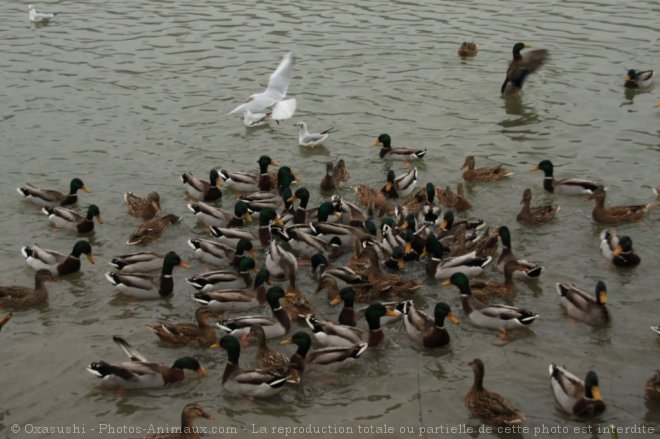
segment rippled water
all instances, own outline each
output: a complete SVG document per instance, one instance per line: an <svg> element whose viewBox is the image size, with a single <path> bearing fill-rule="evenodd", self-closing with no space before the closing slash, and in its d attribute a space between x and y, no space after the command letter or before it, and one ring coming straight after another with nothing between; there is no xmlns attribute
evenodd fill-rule
<svg viewBox="0 0 660 439"><path fill-rule="evenodd" d="M24 3L0 2L0 142L2 153L0 271L3 284L32 284L33 273L20 259L18 248L31 242L66 252L77 237L63 230L54 235L39 210L21 201L13 189L24 182L64 189L73 176L81 176L91 189L80 204L97 203L106 220L91 238L98 264L83 263L82 274L51 285L49 307L17 313L0 336L1 432L14 425L85 425L88 435L98 435L101 422L112 426L177 425L182 405L199 400L217 419L200 425L235 426L243 438L260 426L391 426L395 434L364 433L360 437L400 437L400 427L479 425L462 404L473 377L467 362L478 356L486 363L486 386L502 393L526 413L530 429L557 425L660 425L658 410L644 405L643 384L657 366L659 343L648 327L657 323L657 211L644 221L619 228L631 236L644 262L632 271L614 270L598 253L598 235L602 228L591 221L591 202L542 194L541 176L526 171L545 157L555 162L557 176L584 176L605 182L609 204L648 202L658 178L660 144L655 90L627 94L621 85L627 68L653 68L660 57L657 2L403 2L204 2L121 0L38 4L36 8L61 12L47 27L30 27ZM297 170L318 204L318 183L328 159L346 158L353 183L382 184L387 167L368 144L383 131L392 135L395 144L428 147L427 159L419 165L421 180L443 185L458 182L464 155L476 154L478 165L503 163L517 174L507 182L468 187L474 215L511 228L515 253L540 262L547 268L539 284L520 284L516 303L541 313L530 334L517 334L507 346L498 345L496 334L473 327L464 315L460 327L451 327L452 348L434 353L417 349L398 325L386 329L392 344L385 350L370 352L353 368L309 372L301 389L289 389L277 398L252 403L225 393L219 383L226 358L224 352L191 350L212 373L205 379L192 378L168 389L120 394L102 389L84 369L91 360L123 360L110 336L123 335L151 358L168 363L189 350L163 347L144 326L155 321L190 321L195 307L182 278L203 269L196 260L188 272L175 272L175 295L167 301L139 302L117 297L103 276L111 257L131 250L123 242L137 222L126 214L121 193L159 191L164 211L182 215L184 220L150 248L163 251L173 249L192 260L186 239L203 231L187 211L178 175L187 170L205 176L211 167L256 171L255 159L264 152ZM295 120L304 119L313 131L337 126L326 147L309 152L297 146L297 129L290 123L247 132L239 119L224 115L250 94L261 90L282 55L291 49L297 60L289 92L299 103ZM582 375L588 369L597 370L608 410L592 424L576 422L558 411L550 391L546 365L553 360ZM598 278L607 283L614 324L599 330L564 318L553 285L566 280L590 290ZM504 100L498 94L513 43L521 40L550 51L551 61L528 80L522 100ZM533 229L516 224L515 216L524 187L534 189L534 204L555 200L563 207L555 223ZM456 290L428 280L418 296L428 310L440 298L460 307ZM461 61L455 52L462 40L475 40L481 48L477 58ZM337 312L315 297L321 313L332 317ZM409 276L425 279L422 267L408 266ZM301 275L305 292L315 287L307 273ZM225 192L223 208L231 208L233 195ZM251 349L241 361L251 362ZM351 199L350 187L340 193Z"/></svg>

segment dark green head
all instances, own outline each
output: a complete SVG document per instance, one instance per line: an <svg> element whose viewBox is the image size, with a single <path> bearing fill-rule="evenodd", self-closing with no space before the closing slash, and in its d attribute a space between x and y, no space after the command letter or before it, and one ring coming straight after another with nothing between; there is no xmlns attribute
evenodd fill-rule
<svg viewBox="0 0 660 439"><path fill-rule="evenodd" d="M387 134L380 134L374 144L377 145L382 145L382 147L387 149L392 147L391 146L391 139L389 135Z"/></svg>
<svg viewBox="0 0 660 439"><path fill-rule="evenodd" d="M266 293L266 299L272 309L276 309L280 307L280 301L285 295L284 290L279 286L271 286Z"/></svg>
<svg viewBox="0 0 660 439"><path fill-rule="evenodd" d="M338 294L341 298L344 303L345 306L350 308L353 307L355 296L355 292L353 288L351 287L346 287L341 290L340 290Z"/></svg>
<svg viewBox="0 0 660 439"><path fill-rule="evenodd" d="M81 179L77 178L73 178L70 183L70 194L76 194L78 190L82 190L85 192L89 192L89 191Z"/></svg>
<svg viewBox="0 0 660 439"><path fill-rule="evenodd" d="M272 165L278 166L278 163L274 161L267 155L263 155L258 159L257 163L259 164L260 170L262 174L267 172L269 166Z"/></svg>
<svg viewBox="0 0 660 439"><path fill-rule="evenodd" d="M396 266L399 270L403 269L404 265L404 251L401 246L397 246L395 247L394 247L392 252L391 259L397 263Z"/></svg>
<svg viewBox="0 0 660 439"><path fill-rule="evenodd" d="M249 256L245 256L239 261L238 268L239 273L246 273L255 268L256 266L255 260Z"/></svg>
<svg viewBox="0 0 660 439"><path fill-rule="evenodd" d="M443 326L443 321L444 323L445 318L449 317L449 320L453 323L458 323L458 320L452 312L450 306L444 302L440 302L436 304L434 310L434 314L435 324L439 326Z"/></svg>
<svg viewBox="0 0 660 439"><path fill-rule="evenodd" d="M469 281L466 275L462 272L458 272L451 275L448 282L456 286L459 290L461 295L471 295L470 285L469 287ZM443 285L447 283L446 280Z"/></svg>
<svg viewBox="0 0 660 439"><path fill-rule="evenodd" d="M87 220L92 220L95 216L99 223L103 223L103 220L100 214L100 210L97 205L92 204L88 207L87 211L87 215L86 216Z"/></svg>
<svg viewBox="0 0 660 439"><path fill-rule="evenodd" d="M621 253L627 253L632 251L633 247L633 243L630 237L628 236L622 236L619 240L619 245L621 248Z"/></svg>
<svg viewBox="0 0 660 439"><path fill-rule="evenodd" d="M293 192L290 187L285 187L282 191L282 192L281 196L284 201L285 206L285 210L290 208L292 204L294 199L293 196Z"/></svg>
<svg viewBox="0 0 660 439"><path fill-rule="evenodd" d="M532 170L538 170L536 169L543 171L545 176L548 177L552 177L553 175L553 170L554 168L552 162L549 160L543 160Z"/></svg>
<svg viewBox="0 0 660 439"><path fill-rule="evenodd" d="M605 283L603 281L599 280L596 285L595 290L595 294L596 302L599 304L606 304L607 302L607 292Z"/></svg>
<svg viewBox="0 0 660 439"><path fill-rule="evenodd" d="M274 209L270 208L264 208L260 210L259 215L259 222L260 226L268 226L270 222L275 220L277 217L277 215Z"/></svg>
<svg viewBox="0 0 660 439"><path fill-rule="evenodd" d="M265 268L261 268L258 272L255 277L254 283L254 287L256 288L261 286L265 284L270 284L270 278L271 280L270 272Z"/></svg>
<svg viewBox="0 0 660 439"><path fill-rule="evenodd" d="M519 42L515 44L514 45L512 50L513 56L520 55L520 53L524 48L528 47L525 43Z"/></svg>
<svg viewBox="0 0 660 439"><path fill-rule="evenodd" d="M396 179L395 173L393 170L389 170L387 174L386 181L392 183L392 185L395 181L395 177Z"/></svg>
<svg viewBox="0 0 660 439"><path fill-rule="evenodd" d="M171 368L174 369L186 369L194 371L206 376L206 372L195 358L189 356L185 356L178 359L174 362Z"/></svg>
<svg viewBox="0 0 660 439"><path fill-rule="evenodd" d="M311 347L312 341L310 336L306 332L300 331L296 331L292 336L289 342L295 343L298 347L297 353L304 358L307 353Z"/></svg>
<svg viewBox="0 0 660 439"><path fill-rule="evenodd" d="M302 208L306 208L309 201L310 195L309 191L306 188L302 187L298 189L297 189L294 194L296 198L300 200L300 207Z"/></svg>
<svg viewBox="0 0 660 439"><path fill-rule="evenodd" d="M92 248L89 242L85 240L80 240L75 243L72 250L71 255L77 258L79 258L83 253L87 255L88 259L92 254Z"/></svg>
<svg viewBox="0 0 660 439"><path fill-rule="evenodd" d="M238 242L236 248L236 253L239 254L253 250L253 245L251 241L247 239L243 238L240 238Z"/></svg>
<svg viewBox="0 0 660 439"><path fill-rule="evenodd" d="M328 264L328 262L324 255L320 253L316 253L318 254L313 255L311 259L311 262L312 272L316 272L316 270L320 267L326 267Z"/></svg>
<svg viewBox="0 0 660 439"><path fill-rule="evenodd" d="M585 392L585 397L590 399L601 400L601 396L600 392L598 388L599 383L597 374L593 371L588 371L585 378L585 386L584 384Z"/></svg>
<svg viewBox="0 0 660 439"><path fill-rule="evenodd" d="M387 315L393 317L397 317L400 315L397 311L389 310L383 305L377 302L368 306L365 312L365 318L367 321L370 330L374 330L380 328L380 318Z"/></svg>
<svg viewBox="0 0 660 439"><path fill-rule="evenodd" d="M434 258L441 259L445 251L449 251L437 238L435 235L431 233L427 236L425 247L426 251Z"/></svg>
<svg viewBox="0 0 660 439"><path fill-rule="evenodd" d="M253 212L249 207L249 205L243 200L239 200L235 203L234 214L235 216L239 218L243 217L247 215L251 215Z"/></svg>
<svg viewBox="0 0 660 439"><path fill-rule="evenodd" d="M416 230L416 219L414 214L407 214L404 219L404 222L401 228L405 230L410 229L414 231Z"/></svg>
<svg viewBox="0 0 660 439"><path fill-rule="evenodd" d="M407 229L405 233L404 234L404 239L405 243L412 243L415 237L415 235L412 229Z"/></svg>
<svg viewBox="0 0 660 439"><path fill-rule="evenodd" d="M330 202L323 202L318 208L317 214L319 223L320 222L327 222L330 215L334 214L335 213L335 209L334 205Z"/></svg>
<svg viewBox="0 0 660 439"><path fill-rule="evenodd" d="M627 80L636 80L638 75L635 69L630 69L629 71L628 69L627 75L629 79Z"/></svg>
<svg viewBox="0 0 660 439"><path fill-rule="evenodd" d="M290 186L296 179L294 174L290 167L286 166L283 166L278 169L277 175L277 179L278 187L282 190Z"/></svg>
<svg viewBox="0 0 660 439"><path fill-rule="evenodd" d="M384 225L388 225L393 231L395 227L395 222L393 218L389 217L384 217L386 218L381 219L381 223L380 226L382 231Z"/></svg>
<svg viewBox="0 0 660 439"><path fill-rule="evenodd" d="M364 221L363 226L364 228L367 232L368 233L373 236L377 236L378 230L375 223L374 223L373 219L369 218L368 219Z"/></svg>
<svg viewBox="0 0 660 439"><path fill-rule="evenodd" d="M433 203L434 201L435 193L436 195L435 187L432 182L428 182L425 187L426 195L428 203Z"/></svg>
<svg viewBox="0 0 660 439"><path fill-rule="evenodd" d="M498 230L498 235L500 238L503 246L507 248L511 248L511 239L510 232L507 226L500 226Z"/></svg>
<svg viewBox="0 0 660 439"><path fill-rule="evenodd" d="M450 230L453 225L453 223L455 219L453 212L449 210L448 210L444 213L443 218L443 220L441 224L441 229L446 230Z"/></svg>
<svg viewBox="0 0 660 439"><path fill-rule="evenodd" d="M239 341L235 337L231 335L225 335L220 339L219 344L221 348L225 349L228 355L228 359L230 363L238 364L239 359L241 350Z"/></svg>
<svg viewBox="0 0 660 439"><path fill-rule="evenodd" d="M219 184L220 176L217 170L215 169L210 170L209 179L211 186L216 186Z"/></svg>
<svg viewBox="0 0 660 439"><path fill-rule="evenodd" d="M173 251L169 251L165 256L163 260L163 267L162 272L165 274L171 274L174 267L179 266L183 268L188 268L188 264L180 258L178 254Z"/></svg>

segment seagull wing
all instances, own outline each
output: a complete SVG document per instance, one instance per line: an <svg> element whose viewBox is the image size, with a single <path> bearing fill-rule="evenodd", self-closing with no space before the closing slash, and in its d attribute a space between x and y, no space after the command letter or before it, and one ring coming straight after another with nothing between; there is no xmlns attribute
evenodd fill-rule
<svg viewBox="0 0 660 439"><path fill-rule="evenodd" d="M295 98L290 99L282 100L275 104L272 110L272 119L279 121L291 118L294 114L297 106L297 102Z"/></svg>
<svg viewBox="0 0 660 439"><path fill-rule="evenodd" d="M282 99L286 96L287 91L293 72L293 55L291 51L285 55L275 71L270 76L267 88L264 94L267 94L275 100L278 101Z"/></svg>

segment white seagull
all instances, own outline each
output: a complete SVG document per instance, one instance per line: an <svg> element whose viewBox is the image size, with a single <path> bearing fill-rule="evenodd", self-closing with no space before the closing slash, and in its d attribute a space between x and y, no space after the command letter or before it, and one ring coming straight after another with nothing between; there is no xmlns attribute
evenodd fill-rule
<svg viewBox="0 0 660 439"><path fill-rule="evenodd" d="M256 127L265 125L269 123L272 119L272 115L270 112L266 113L253 113L247 109L244 113L244 125L247 127Z"/></svg>
<svg viewBox="0 0 660 439"><path fill-rule="evenodd" d="M294 125L299 127L299 145L302 146L314 147L322 144L328 138L330 133L333 129L332 127L319 133L308 133L306 122L301 121Z"/></svg>
<svg viewBox="0 0 660 439"><path fill-rule="evenodd" d="M37 12L33 5L28 5L28 15L31 22L39 23L43 23L47 22L54 17L58 13L47 13Z"/></svg>
<svg viewBox="0 0 660 439"><path fill-rule="evenodd" d="M266 90L260 93L251 95L248 101L240 105L227 114L244 114L249 111L254 114L264 109L272 107L271 114L271 119L277 121L287 119L292 117L295 111L297 103L295 98L292 98L284 100L292 76L293 60L293 54L290 52L285 55L275 71L270 76Z"/></svg>

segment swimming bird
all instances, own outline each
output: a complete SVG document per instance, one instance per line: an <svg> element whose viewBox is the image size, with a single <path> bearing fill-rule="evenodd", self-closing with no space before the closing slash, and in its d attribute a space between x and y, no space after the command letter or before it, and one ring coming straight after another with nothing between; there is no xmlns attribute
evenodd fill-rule
<svg viewBox="0 0 660 439"><path fill-rule="evenodd" d="M171 345L180 346L192 345L204 348L212 346L217 340L215 327L207 322L211 318L218 318L222 315L207 307L201 306L195 312L196 323L173 323L151 324L147 325L148 330L154 333L163 341Z"/></svg>
<svg viewBox="0 0 660 439"><path fill-rule="evenodd" d="M173 214L167 214L153 219L146 222L137 227L135 231L130 235L126 243L128 245L143 244L151 242L159 238L167 226L171 224L175 224L179 222L180 218Z"/></svg>
<svg viewBox="0 0 660 439"><path fill-rule="evenodd" d="M528 51L524 54L519 53L525 48L532 47L524 43L519 42L514 45L512 50L513 58L508 67L505 80L501 87L501 94L515 94L519 93L523 86L524 82L529 74L534 72L544 63L548 56L548 51L544 49L540 49Z"/></svg>
<svg viewBox="0 0 660 439"><path fill-rule="evenodd" d="M523 191L523 196L521 201L522 207L517 216L517 221L523 222L529 224L538 224L548 222L554 219L557 213L561 208L557 205L546 205L531 207L530 206L532 195L531 189L527 188Z"/></svg>
<svg viewBox="0 0 660 439"><path fill-rule="evenodd" d="M601 241L600 246L603 255L615 265L622 267L633 267L637 265L641 262L641 258L635 253L632 247L633 246L632 239L627 236L619 236L615 230L604 230L599 237Z"/></svg>
<svg viewBox="0 0 660 439"><path fill-rule="evenodd" d="M494 167L489 167L475 168L475 160L474 156L470 155L466 157L461 169L463 172L463 179L466 181L495 181L513 175L513 172L508 171L501 165Z"/></svg>
<svg viewBox="0 0 660 439"><path fill-rule="evenodd" d="M599 186L591 195L589 198L595 200L595 206L592 211L592 217L597 223L606 224L614 224L623 222L636 221L641 220L645 213L652 208L655 207L655 203L650 203L638 205L622 205L605 207L606 193L603 187Z"/></svg>
<svg viewBox="0 0 660 439"><path fill-rule="evenodd" d="M454 324L459 324L458 320L451 310L450 306L444 302L440 302L435 305L433 317L417 309L414 305L413 300L406 300L403 307L403 320L406 331L410 338L420 343L426 348L434 348L443 347L449 344L450 338L448 331L444 327L445 317Z"/></svg>
<svg viewBox="0 0 660 439"><path fill-rule="evenodd" d="M40 305L44 303L48 300L48 292L44 282L52 282L56 281L51 272L45 269L40 269L35 274L34 288L15 285L11 286L0 286L0 309L11 308L27 308Z"/></svg>
<svg viewBox="0 0 660 439"><path fill-rule="evenodd" d="M409 161L421 159L426 155L427 151L426 149L416 149L401 147L397 147L395 148L391 146L391 137L387 134L381 134L372 142L372 146L382 146L379 154L380 158L384 158L394 160L400 160Z"/></svg>
<svg viewBox="0 0 660 439"><path fill-rule="evenodd" d="M317 146L322 145L329 136L331 132L334 128L332 127L323 131L319 133L309 133L307 127L306 123L303 121L299 121L295 126L299 127L299 132L298 141L300 146L314 147Z"/></svg>
<svg viewBox="0 0 660 439"><path fill-rule="evenodd" d="M646 70L638 71L634 69L629 69L625 78L624 87L631 89L644 88L648 87L653 83L654 70Z"/></svg>
<svg viewBox="0 0 660 439"><path fill-rule="evenodd" d="M158 270L162 267L163 264L164 254L156 252L136 252L122 255L113 258L109 263L118 270L124 273L140 273Z"/></svg>
<svg viewBox="0 0 660 439"><path fill-rule="evenodd" d="M149 220L155 217L161 211L160 202L160 195L156 192L151 192L144 198L139 196L132 192L126 192L124 195L124 199L126 203L129 215L135 216L144 220Z"/></svg>
<svg viewBox="0 0 660 439"><path fill-rule="evenodd" d="M79 233L88 233L94 230L94 218L101 224L104 222L97 205L92 204L88 206L86 215L84 216L72 210L57 206L51 207L46 207L42 208L42 212L48 216L49 222L57 227L65 228L76 231Z"/></svg>
<svg viewBox="0 0 660 439"><path fill-rule="evenodd" d="M57 205L64 206L76 203L78 200L77 192L82 189L85 193L90 191L80 178L73 178L70 183L70 189L68 194L64 194L56 190L48 189L43 189L28 183L17 189L18 193L22 195L27 200L35 204L42 206L55 206Z"/></svg>
<svg viewBox="0 0 660 439"><path fill-rule="evenodd" d="M248 101L233 109L229 114L243 114L247 111L254 113L258 112L266 108L272 107L271 112L271 120L283 120L292 117L295 111L297 102L295 98L285 99L293 71L294 58L292 52L288 52L284 57L274 72L270 75L267 87L265 91L250 96Z"/></svg>
<svg viewBox="0 0 660 439"><path fill-rule="evenodd" d="M197 439L201 438L201 434L202 428L198 428L193 425L194 420L199 417L203 417L210 420L214 419L212 416L205 412L201 405L194 403L190 403L184 407L181 413L181 426L179 431L167 432L161 432L148 435L145 439ZM175 429L168 426L167 430L175 430Z"/></svg>
<svg viewBox="0 0 660 439"><path fill-rule="evenodd" d="M33 5L28 5L28 16L30 21L34 23L46 23L56 15L58 14L57 12L51 13L38 12Z"/></svg>
<svg viewBox="0 0 660 439"><path fill-rule="evenodd" d="M601 326L609 324L611 317L609 312L606 306L607 302L607 296L605 283L599 280L596 285L595 290L595 294L590 294L574 286L558 282L555 286L560 298L562 305L569 316L587 323L593 325Z"/></svg>
<svg viewBox="0 0 660 439"><path fill-rule="evenodd" d="M189 195L194 198L201 201L214 201L219 199L222 197L222 193L219 188L221 181L220 175L216 169L212 169L209 174L209 182L200 179L189 173L182 174L181 179L184 184Z"/></svg>
<svg viewBox="0 0 660 439"><path fill-rule="evenodd" d="M338 346L321 348L310 351L312 343L311 337L306 332L298 331L292 335L292 337L281 341L280 344L296 344L298 348L296 352L291 356L289 360L291 368L297 370L301 375L308 365L325 365L338 363L351 359L355 360L359 358L364 351L368 348L368 344L364 342L353 345L349 347Z"/></svg>
<svg viewBox="0 0 660 439"><path fill-rule="evenodd" d="M600 415L605 409L606 405L602 400L600 392L598 388L598 375L593 371L588 371L584 381L580 379L563 367L558 366L554 364L550 364L549 371L553 393L557 402L566 413L580 417L592 417Z"/></svg>
<svg viewBox="0 0 660 439"><path fill-rule="evenodd" d="M477 43L464 41L465 42L462 42L457 52L460 57L470 57L475 56L478 52L478 48Z"/></svg>
<svg viewBox="0 0 660 439"><path fill-rule="evenodd" d="M573 195L592 194L599 186L599 184L593 181L579 178L570 178L559 180L555 180L553 176L554 167L552 162L549 160L542 160L538 165L531 168L531 171L536 171L540 170L544 172L543 186L545 191L552 193L567 195Z"/></svg>
<svg viewBox="0 0 660 439"><path fill-rule="evenodd" d="M91 264L95 264L91 246L88 241L80 240L75 243L70 254L66 255L53 250L43 249L35 244L31 246L24 246L21 250L21 254L26 258L26 263L36 270L47 269L52 273L61 276L73 273L79 271L81 266L80 256L84 253Z"/></svg>

